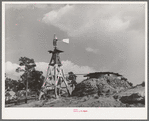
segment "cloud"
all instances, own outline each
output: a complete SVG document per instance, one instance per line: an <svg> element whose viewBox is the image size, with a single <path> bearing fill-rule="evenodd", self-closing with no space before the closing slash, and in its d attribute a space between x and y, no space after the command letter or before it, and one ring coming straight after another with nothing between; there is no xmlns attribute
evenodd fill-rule
<svg viewBox="0 0 149 121"><path fill-rule="evenodd" d="M130 29L134 29L137 30L143 27L139 26L138 27L138 23L142 24L144 19L144 12L145 8L144 4L114 4L110 5L102 4L88 5L82 4L84 5L80 5L76 4L78 5L67 5L56 10L51 11L45 14L42 20L45 24L53 25L64 31L68 33L68 35L73 37L75 36L79 36L83 34L92 34L98 36L96 33L107 32L111 33L118 32Z"/></svg>
<svg viewBox="0 0 149 121"><path fill-rule="evenodd" d="M105 29L106 29L107 32L115 32L127 29L129 27L130 23L130 21L129 20L125 22L123 22L123 20L117 16L113 16L115 17L111 17L111 18L107 20L103 20L99 21L102 23L100 24L103 24Z"/></svg>
<svg viewBox="0 0 149 121"><path fill-rule="evenodd" d="M67 5L66 6L59 8L61 9L50 11L49 13L45 14L42 20L44 23L51 24L58 27L64 31L65 31L69 30L67 29L72 30L67 27L71 27L70 22L72 21L68 22L70 21L65 19L68 19L67 16L64 16L70 13L70 11L72 11L74 9L73 6ZM62 19L62 24L61 22ZM65 25L67 26L64 26Z"/></svg>
<svg viewBox="0 0 149 121"><path fill-rule="evenodd" d="M72 71L77 74L81 74L79 73L83 74L89 73L92 72L96 71L92 68L88 66L81 66L77 65L72 62L68 60L64 61L62 61L62 67L64 70L66 75L67 73L68 75L68 72ZM50 63L42 62L36 62L36 66L37 64L36 69L42 71L43 71L44 75L46 74L46 69L47 71L48 65Z"/></svg>
<svg viewBox="0 0 149 121"><path fill-rule="evenodd" d="M45 14L49 16L48 17L46 16L48 19L44 18L46 19L43 18L43 22L45 19L45 22L49 22L49 21L52 22L56 22L60 21L61 17L65 16L65 14L69 13L69 10L70 12L73 8L73 6L67 5L66 6L61 8L58 10L54 10L50 12L47 14ZM46 21L47 19L48 21Z"/></svg>
<svg viewBox="0 0 149 121"><path fill-rule="evenodd" d="M98 49L94 49L89 47L85 49L87 50L86 51L94 53L97 53L98 51Z"/></svg>
<svg viewBox="0 0 149 121"><path fill-rule="evenodd" d="M36 69L43 72L44 77L45 76L48 68L49 63L43 62L36 62Z"/></svg>
<svg viewBox="0 0 149 121"><path fill-rule="evenodd" d="M81 66L77 65L72 62L68 60L64 61L62 61L63 66L62 66L66 74L67 73L71 71L72 71L76 74L85 74L93 72L94 72L96 71L92 68L88 66Z"/></svg>
<svg viewBox="0 0 149 121"><path fill-rule="evenodd" d="M7 77L14 79L19 79L20 75L22 75L22 71L21 73L17 73L16 70L19 66L20 67L18 64L10 62L11 61L7 61L5 64L5 72ZM22 67L20 68L25 68L23 67Z"/></svg>
<svg viewBox="0 0 149 121"><path fill-rule="evenodd" d="M68 60L64 61L62 61L62 67L64 71L65 74L68 74L68 72L72 72L71 71L75 73L76 74L85 74L93 72L95 72L95 69L92 68L88 66L81 66L77 65L72 62ZM45 76L47 71L48 65L50 63L42 62L36 62L36 66L37 64L36 69L42 71L43 71L43 75ZM84 79L83 75L78 75L77 80L79 82L83 80Z"/></svg>
<svg viewBox="0 0 149 121"><path fill-rule="evenodd" d="M68 60L64 61L62 61L63 66L62 67L64 71L65 74L69 74L67 73L71 71L74 72L76 74L85 74L92 72L94 72L96 71L92 68L88 66L81 66L77 65L72 62ZM15 72L16 68L20 66L19 65L15 63L12 63L8 61L8 62L5 63L5 71L8 76L9 77L15 79L19 79L19 78L22 73L19 73ZM44 76L46 76L46 74L48 66L49 63L43 62L36 62L36 70L42 71ZM83 76L83 75L82 76L78 76L78 81L82 81L84 79Z"/></svg>

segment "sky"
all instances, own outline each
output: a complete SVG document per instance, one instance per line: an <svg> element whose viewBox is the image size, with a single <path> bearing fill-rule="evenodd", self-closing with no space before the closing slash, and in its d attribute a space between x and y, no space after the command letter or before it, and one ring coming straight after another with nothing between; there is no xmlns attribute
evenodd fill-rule
<svg viewBox="0 0 149 121"><path fill-rule="evenodd" d="M46 4L42 4L37 2L32 4L5 4L5 9L5 71L8 76L15 79L19 79L21 74L14 71L19 65L19 57L26 57L34 59L37 65L36 69L42 71L43 71L45 77L47 67L51 57L47 50L53 50L53 37L55 32L58 39L62 40L63 39L69 38L70 43L68 44L62 42L58 42L58 49L65 51L60 56L63 66L65 73L72 71L77 74L83 74L93 72L101 72L108 71L122 74L126 78L135 85L141 83L145 80L145 15L145 3L133 4L91 4L62 4L58 3L54 4L50 3Z"/></svg>

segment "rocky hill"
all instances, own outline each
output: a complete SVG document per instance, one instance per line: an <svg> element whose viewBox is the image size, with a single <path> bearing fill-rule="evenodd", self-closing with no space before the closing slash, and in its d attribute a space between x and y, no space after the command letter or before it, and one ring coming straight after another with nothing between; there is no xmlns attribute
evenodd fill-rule
<svg viewBox="0 0 149 121"><path fill-rule="evenodd" d="M75 89L72 93L73 96L83 96L92 94L96 94L96 92L99 96L102 95L109 95L120 92L121 91L125 90L132 87L132 84L131 83L127 81L127 79L116 73L108 72L101 72L103 73L99 72L101 73L92 73L88 75L86 75L88 78L84 80L80 83L76 85Z"/></svg>

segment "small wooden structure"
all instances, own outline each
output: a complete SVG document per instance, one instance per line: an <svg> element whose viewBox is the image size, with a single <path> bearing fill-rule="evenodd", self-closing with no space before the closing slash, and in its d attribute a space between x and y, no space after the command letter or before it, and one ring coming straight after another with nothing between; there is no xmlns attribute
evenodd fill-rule
<svg viewBox="0 0 149 121"><path fill-rule="evenodd" d="M105 76L110 76L118 78L121 78L123 80L127 80L127 79L123 77L123 76L118 73L110 72L94 72L96 73L91 73L84 75L84 77L91 78L99 78Z"/></svg>

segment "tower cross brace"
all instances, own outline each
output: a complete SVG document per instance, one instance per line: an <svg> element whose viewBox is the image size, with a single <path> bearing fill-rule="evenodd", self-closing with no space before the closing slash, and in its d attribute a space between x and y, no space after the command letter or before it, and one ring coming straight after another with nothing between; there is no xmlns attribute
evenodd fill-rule
<svg viewBox="0 0 149 121"><path fill-rule="evenodd" d="M46 77L42 86L42 89L47 89L45 88L49 87L49 89L54 89L56 99L57 98L60 96L61 85L64 81L64 83L66 87L65 87L69 96L70 96L70 92L69 91L68 86L64 73L64 71L61 66L62 66L60 59L60 58L59 54L63 52L64 51L62 51L58 49L57 48L57 41L58 41L55 35L54 36L53 43L54 49L52 52L51 50L47 52L52 53L52 56L50 62L48 66ZM41 91L39 97L39 101L44 93L44 91Z"/></svg>

